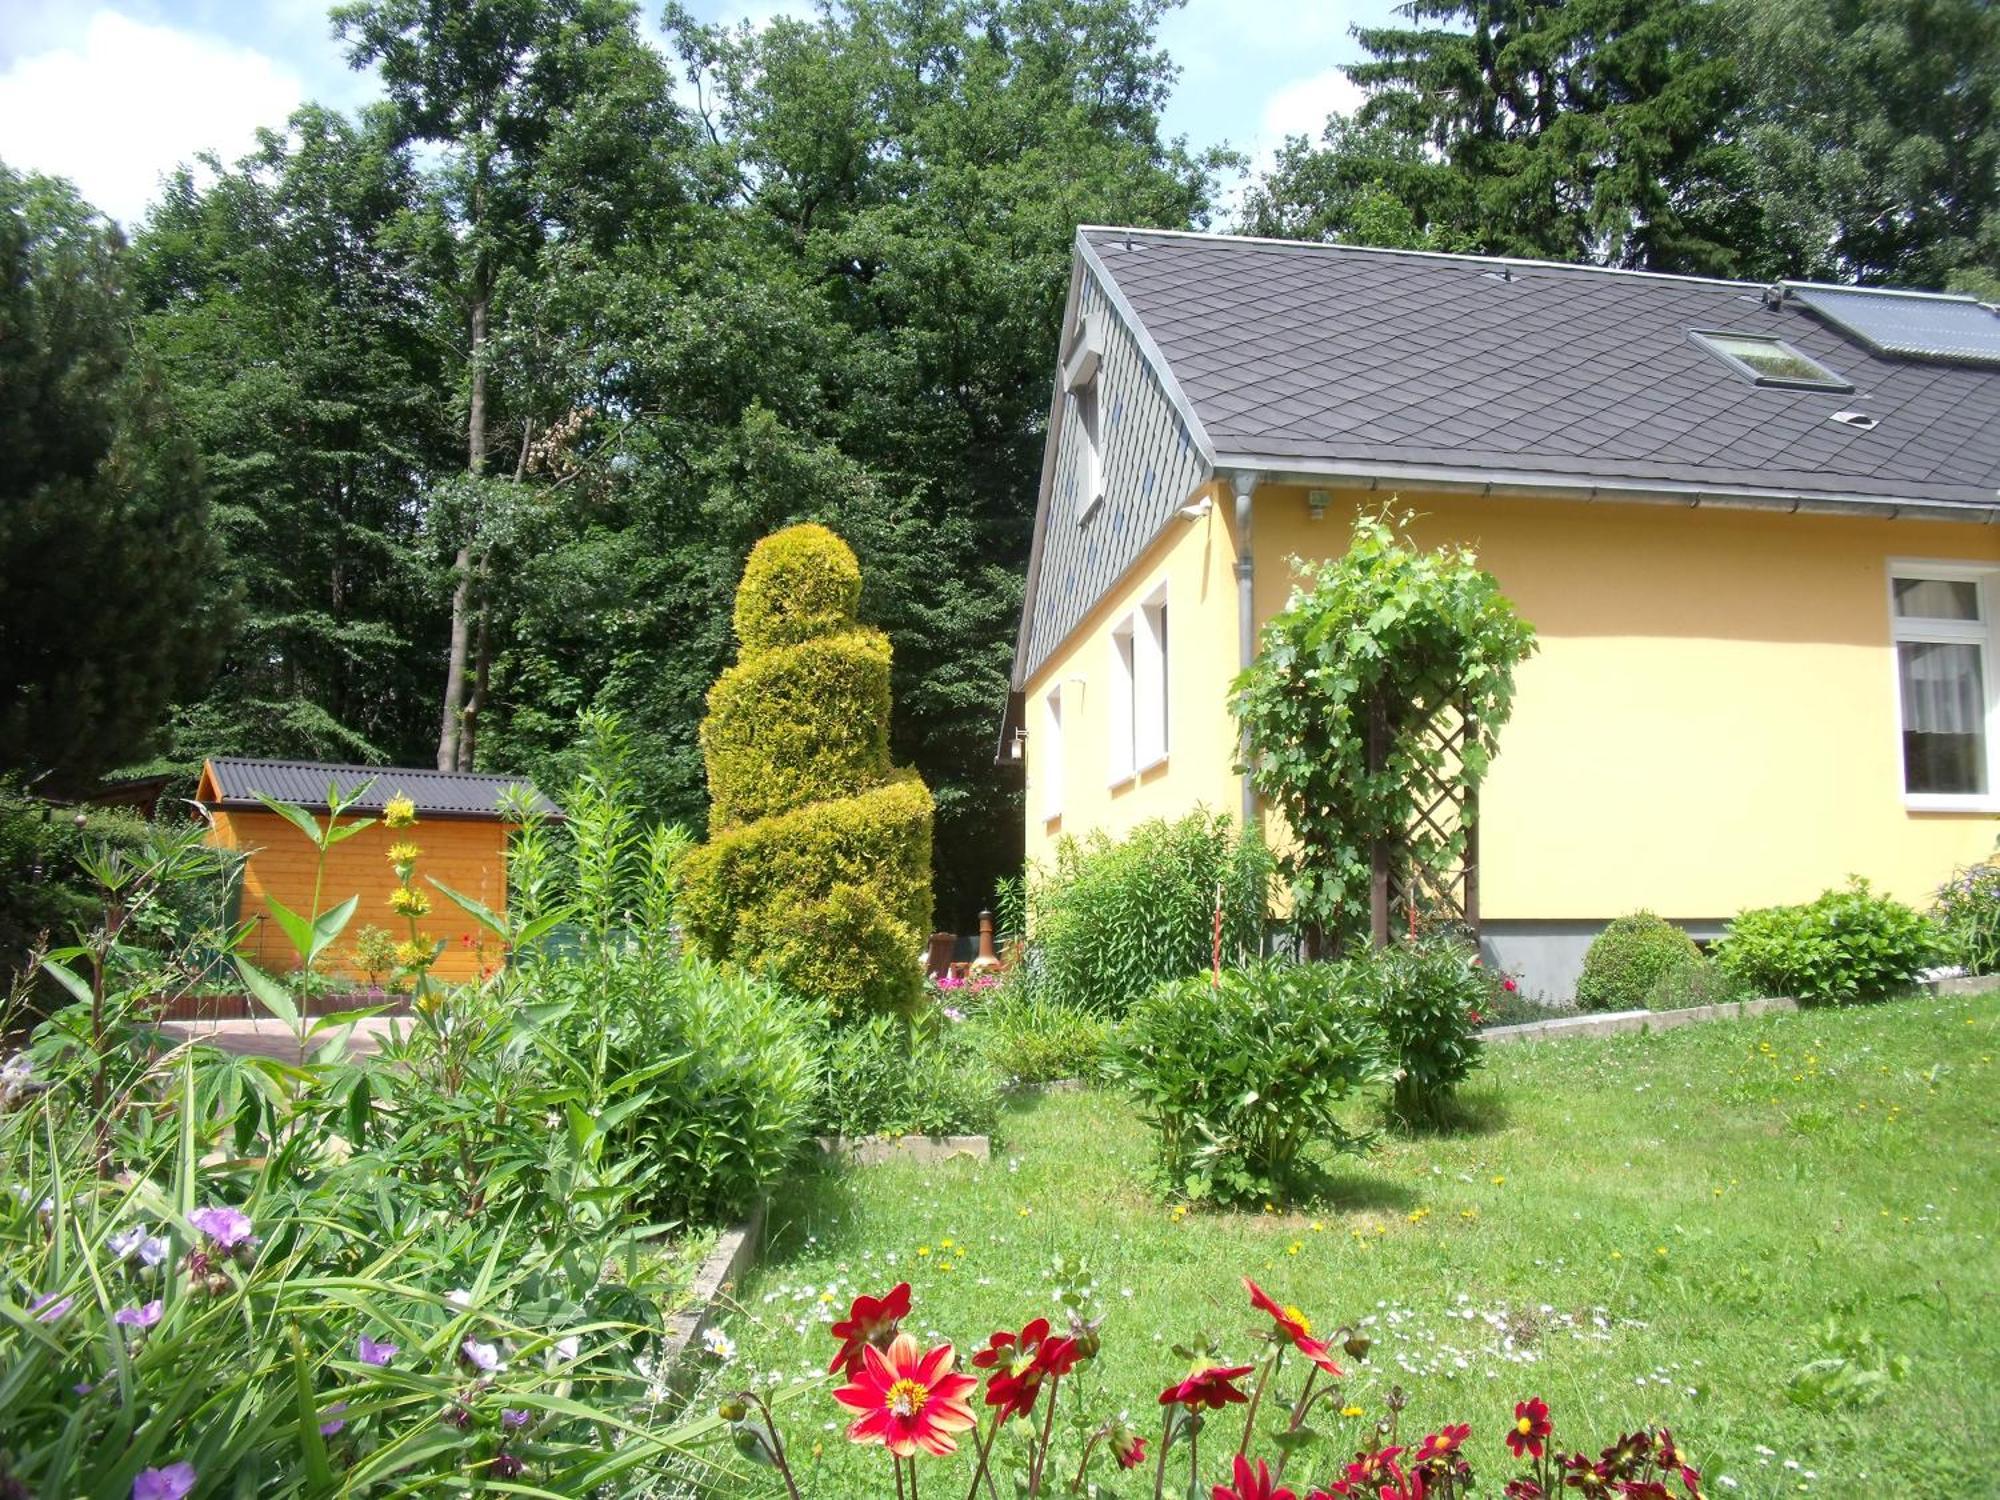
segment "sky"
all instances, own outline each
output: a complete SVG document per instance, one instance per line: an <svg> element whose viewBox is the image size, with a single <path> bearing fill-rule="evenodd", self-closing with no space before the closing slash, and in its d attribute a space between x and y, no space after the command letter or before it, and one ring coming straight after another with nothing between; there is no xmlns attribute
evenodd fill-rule
<svg viewBox="0 0 2000 1500"><path fill-rule="evenodd" d="M128 227L140 219L165 173L207 151L231 161L251 148L257 127L278 125L307 99L350 110L378 92L371 75L350 70L326 20L327 0L0 0L0 160L15 168L68 177L88 201ZM1197 147L1225 141L1262 161L1288 133L1317 134L1329 111L1350 109L1358 97L1336 66L1359 56L1348 27L1386 18L1390 0L1191 0L1162 24L1161 40L1183 71L1165 120L1167 135L1184 135ZM807 11L809 5L778 0L698 0L689 7L704 19L763 21L784 10ZM659 7L641 0L650 18Z"/></svg>

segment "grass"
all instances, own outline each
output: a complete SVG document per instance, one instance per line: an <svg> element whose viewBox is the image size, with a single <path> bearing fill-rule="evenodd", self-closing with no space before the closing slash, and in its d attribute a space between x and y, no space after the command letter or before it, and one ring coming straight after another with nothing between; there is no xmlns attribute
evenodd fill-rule
<svg viewBox="0 0 2000 1500"><path fill-rule="evenodd" d="M1084 1385L1093 1418L1125 1409L1156 1439L1156 1393L1184 1368L1170 1347L1204 1330L1246 1363L1260 1330L1238 1283L1248 1273L1326 1328L1360 1322L1375 1341L1366 1363L1350 1366L1345 1417L1287 1482L1314 1477L1361 1442L1398 1382L1410 1393L1404 1436L1462 1419L1488 1494L1511 1472L1499 1439L1516 1399L1539 1393L1554 1407L1558 1440L1594 1449L1638 1423L1668 1424L1704 1469L1709 1496L1876 1495L1925 1475L1953 1494L1984 1490L1977 1468L2000 1442L2000 1252L2000 995L1766 1017L1645 1035L1493 1050L1455 1135L1386 1138L1370 1157L1339 1161L1327 1198L1299 1212L1175 1212L1145 1190L1148 1134L1120 1099L1101 1093L1047 1094L1011 1108L991 1162L817 1173L773 1202L767 1251L727 1329L738 1347L710 1390L816 1374L833 1349L823 1327L858 1292L914 1283L913 1331L971 1352L990 1331L1054 1309L1056 1257L1087 1267L1092 1315L1103 1315L1104 1351ZM781 1404L780 1415L812 1497L876 1497L887 1492L886 1462L842 1439L837 1409L822 1386ZM1876 1405L1814 1411L1787 1398L1793 1375L1816 1358L1830 1317L1910 1365ZM965 1452L927 1467L925 1494L962 1496L972 1466Z"/></svg>

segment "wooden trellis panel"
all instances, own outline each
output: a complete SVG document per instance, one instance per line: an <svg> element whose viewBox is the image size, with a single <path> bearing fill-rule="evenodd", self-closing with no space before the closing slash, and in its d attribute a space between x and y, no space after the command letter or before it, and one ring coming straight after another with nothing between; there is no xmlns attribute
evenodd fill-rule
<svg viewBox="0 0 2000 1500"><path fill-rule="evenodd" d="M1372 852L1371 941L1384 947L1394 932L1445 924L1458 925L1476 934L1479 927L1478 843L1476 793L1466 787L1463 754L1471 726L1457 707L1445 706L1433 713L1417 731L1436 753L1436 764L1421 771L1412 819L1404 840L1378 840ZM1378 710L1370 719L1370 764L1380 767L1390 744L1386 716Z"/></svg>

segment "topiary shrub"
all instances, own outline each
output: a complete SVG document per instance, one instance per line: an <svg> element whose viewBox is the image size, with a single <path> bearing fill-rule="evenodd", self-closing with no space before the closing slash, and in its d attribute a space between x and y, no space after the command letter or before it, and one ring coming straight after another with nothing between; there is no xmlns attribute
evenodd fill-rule
<svg viewBox="0 0 2000 1500"><path fill-rule="evenodd" d="M1909 987L1937 956L1938 930L1927 918L1894 899L1875 893L1864 879L1854 876L1846 887L1825 892L1812 903L1749 910L1736 917L1712 954L1725 972L1756 995L1792 997L1803 1003L1834 1003L1878 999Z"/></svg>
<svg viewBox="0 0 2000 1500"><path fill-rule="evenodd" d="M1587 1012L1645 1008L1648 995L1661 978L1678 967L1700 962L1701 952L1684 931L1650 912L1639 911L1612 921L1596 938L1588 949L1575 992L1576 1005Z"/></svg>
<svg viewBox="0 0 2000 1500"><path fill-rule="evenodd" d="M886 636L855 621L861 572L849 547L824 527L802 524L763 539L747 562L734 609L740 656L712 687L701 736L711 798L710 841L687 855L681 866L680 914L692 945L711 958L733 962L825 1004L838 1016L915 1011L922 994L919 948L930 925L931 797L914 772L893 769L888 748L891 655Z"/></svg>

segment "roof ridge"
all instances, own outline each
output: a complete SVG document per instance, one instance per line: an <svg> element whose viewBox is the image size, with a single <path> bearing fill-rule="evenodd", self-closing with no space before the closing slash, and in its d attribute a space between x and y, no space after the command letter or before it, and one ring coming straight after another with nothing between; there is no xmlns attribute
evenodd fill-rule
<svg viewBox="0 0 2000 1500"><path fill-rule="evenodd" d="M349 772L373 776L396 775L442 776L527 782L529 778L522 774L506 772L445 770L429 767L326 762L301 758L216 755L206 758L215 765L288 767L334 772Z"/></svg>

